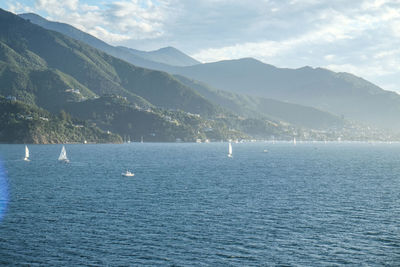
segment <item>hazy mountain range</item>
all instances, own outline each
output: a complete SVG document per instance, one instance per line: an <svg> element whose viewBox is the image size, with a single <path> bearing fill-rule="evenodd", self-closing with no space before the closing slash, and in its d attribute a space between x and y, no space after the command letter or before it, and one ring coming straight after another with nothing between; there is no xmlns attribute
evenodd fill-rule
<svg viewBox="0 0 400 267"><path fill-rule="evenodd" d="M265 97L313 107L353 120L380 127L400 130L398 119L400 115L400 95L394 92L386 91L363 79L348 73L337 73L325 69L306 67L295 69L278 68L250 58L231 60L202 64L187 67L175 68L174 72L203 82L216 88L233 92Z"/></svg>
<svg viewBox="0 0 400 267"><path fill-rule="evenodd" d="M243 138L247 136L245 132L248 131L259 136L268 136L274 133L278 135L286 134L288 127L278 122L270 123L266 118L249 120L238 117L206 99L193 89L185 85L169 74L163 72L137 67L117 58L113 57L86 44L54 31L49 31L11 13L1 10L0 17L0 94L17 100L34 107L41 107L55 114L64 109L79 118L98 125L104 130L117 130L119 134L134 136L142 133L147 140L160 141L174 141L178 138L184 141L192 141L197 138L218 140L231 138ZM261 125L260 130L255 130L254 124ZM20 118L26 118L25 114L18 114ZM12 123L15 116L10 113ZM73 112L80 109L79 113ZM14 122L19 123L22 119Z"/></svg>
<svg viewBox="0 0 400 267"><path fill-rule="evenodd" d="M225 91L267 98L313 107L320 110L326 111L349 120L359 121L373 126L391 129L400 130L400 126L397 122L400 112L400 96L393 92L386 91L363 79L348 73L337 73L325 69L306 67L295 69L278 68L250 58L222 61L213 63L199 64L195 60L172 48L160 49L165 53L147 52L118 47L119 51L131 52L128 54L114 53L114 55L138 66L146 67L184 76L204 83L210 87ZM96 43L90 40L95 38L68 25L48 21L36 15L30 14L22 14L21 16L50 29L56 30L92 45L107 52L110 46L101 41ZM169 54L170 58L174 58L180 62L164 60L165 54ZM130 53L142 58L131 58Z"/></svg>
<svg viewBox="0 0 400 267"><path fill-rule="evenodd" d="M173 72L175 66L189 66L199 64L199 62L172 47L163 48L156 51L147 52L123 47L113 47L98 39L75 28L67 24L49 21L35 14L29 13L25 14L20 14L19 16L50 30L54 30L67 35L73 38L84 42L105 52L118 57L138 66L146 67ZM226 103L224 107L239 114L248 116L257 115L262 115L296 124L302 126L318 128L341 125L342 121L330 114L315 109L311 109L303 106L289 104L278 101L272 101L273 105L268 105L265 99L247 96L235 95L235 98L241 103L234 103L229 100L233 95L223 91L218 98L227 98L214 104ZM206 98L211 101L215 100L214 96L209 94L201 94ZM183 83L193 88L196 83L189 84L187 81ZM302 116L298 109L300 108L305 112ZM205 85L201 88L210 88ZM197 86L197 92L201 89ZM306 120L308 122L303 124ZM181 77L180 81L183 81Z"/></svg>
<svg viewBox="0 0 400 267"><path fill-rule="evenodd" d="M161 72L136 67L122 60L115 58L76 40L54 31L50 31L29 22L11 13L0 10L0 76L0 95L16 99L31 106L43 108L55 114L63 109L67 109L72 102L80 103L85 107L90 105L83 104L90 99L94 99L106 95L114 95L126 99L129 103L131 112L124 112L124 116L134 116L138 114L152 113L147 123L157 129L149 129L146 135L155 134L160 131L164 136L157 136L155 140L170 141L175 141L173 135L166 140L167 129L185 128L192 136L184 136L190 140L202 135L200 127L204 120L191 124L189 115L181 114L178 120L164 115L158 108L178 110L183 110L205 116L214 116L219 113L220 108L205 99L192 89L182 84L169 74ZM104 121L112 120L127 105L118 105L101 121L101 116L96 116L93 122L101 126ZM132 134L146 125L138 127L131 124L128 134ZM18 114L19 118L33 117L26 114ZM18 119L15 123L22 123L25 119ZM111 102L103 101L104 106ZM14 116L12 112L10 122ZM77 139L68 139L73 142ZM97 111L93 110L92 115Z"/></svg>
<svg viewBox="0 0 400 267"><path fill-rule="evenodd" d="M128 48L121 46L119 46L116 48L127 51L133 54L148 60L155 62L166 64L172 66L190 66L200 64L200 62L185 54L177 49L173 47L166 47L153 51L142 51L130 48Z"/></svg>
<svg viewBox="0 0 400 267"><path fill-rule="evenodd" d="M27 13L21 14L19 16L47 29L56 31L64 34L74 39L84 42L93 47L101 50L111 55L125 60L137 66L139 66L154 69L168 69L169 66L188 66L201 63L178 50L172 47L167 47L154 51L147 52L119 46L119 47L112 46L99 39L76 28L68 24L50 21L47 20L38 15L31 13Z"/></svg>
<svg viewBox="0 0 400 267"><path fill-rule="evenodd" d="M317 109L301 105L283 102L272 99L265 98L228 92L211 88L207 84L178 75L174 76L184 84L194 89L200 94L214 103L237 114L240 114L249 117L257 117L267 116L276 120L282 120L297 126L315 129L321 129L340 128L344 126L344 120L339 117L326 112L321 111Z"/></svg>
<svg viewBox="0 0 400 267"><path fill-rule="evenodd" d="M332 84L329 90L342 92L333 85L340 79L357 95L386 92L371 84L371 89L366 94L364 85L368 82L348 74L339 74L319 69L282 70L251 59L202 64L174 48L170 47L148 52L121 47L114 47L69 25L48 21L34 14L24 14L20 17L0 9L0 95L11 97L33 107L41 107L53 113L65 110L75 117L98 126L105 131L111 130L121 135L138 137L145 135L154 141L173 141L177 138L186 141L202 138L220 139L253 137L266 138L273 136L286 139L296 136L307 139L366 138L377 137L376 132L364 132L367 128L344 120L339 116L348 114L305 101L310 93L309 98L316 99L315 91L306 87L302 92L293 92L295 85L278 86L282 80L314 80L318 88L324 87L328 80ZM154 68L185 75L172 75L165 72L137 67L148 64ZM316 72L328 73L332 78L314 76ZM362 129L362 134L352 135L350 129ZM277 74L268 76L272 70ZM276 73L288 73L283 76ZM276 90L269 89L273 85Z"/></svg>

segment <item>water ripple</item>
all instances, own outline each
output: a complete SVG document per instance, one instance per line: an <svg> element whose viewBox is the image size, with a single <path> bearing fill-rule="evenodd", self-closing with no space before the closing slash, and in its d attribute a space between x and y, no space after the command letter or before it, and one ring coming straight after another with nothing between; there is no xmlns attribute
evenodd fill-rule
<svg viewBox="0 0 400 267"><path fill-rule="evenodd" d="M49 265L53 266L100 265L157 265L188 266L196 265L215 266L242 266L279 265L283 266L396 265L400 260L400 211L399 146L351 144L324 145L320 144L300 144L294 147L288 144L269 145L267 153L260 153L266 148L264 143L235 145L233 158L226 158L226 144L141 144L119 145L68 145L67 149L72 161L66 165L56 162L60 146L31 146L32 162L20 161L23 145L0 145L0 151L9 179L9 196L8 211L0 225L0 265ZM134 178L121 177L121 172L128 169L136 173ZM0 193L0 213L5 198Z"/></svg>

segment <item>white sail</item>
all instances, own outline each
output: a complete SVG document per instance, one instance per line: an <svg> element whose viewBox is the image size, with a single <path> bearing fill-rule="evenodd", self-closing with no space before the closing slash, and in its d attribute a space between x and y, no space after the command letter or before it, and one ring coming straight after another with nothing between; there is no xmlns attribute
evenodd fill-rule
<svg viewBox="0 0 400 267"><path fill-rule="evenodd" d="M67 162L69 161L67 157L65 146L63 146L59 157L58 159L59 161L63 161Z"/></svg>
<svg viewBox="0 0 400 267"><path fill-rule="evenodd" d="M228 149L228 157L232 157L232 147L231 142L229 142Z"/></svg>
<svg viewBox="0 0 400 267"><path fill-rule="evenodd" d="M27 146L25 144L25 156L24 160L27 161L29 161L29 150Z"/></svg>
<svg viewBox="0 0 400 267"><path fill-rule="evenodd" d="M296 138L293 139L293 144L296 145Z"/></svg>

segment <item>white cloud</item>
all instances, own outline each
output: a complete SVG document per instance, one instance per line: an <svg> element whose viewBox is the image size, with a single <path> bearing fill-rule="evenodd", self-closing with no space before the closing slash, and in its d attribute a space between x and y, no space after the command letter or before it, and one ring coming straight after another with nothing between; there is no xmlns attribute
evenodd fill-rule
<svg viewBox="0 0 400 267"><path fill-rule="evenodd" d="M367 73L373 73L379 76L380 75L386 75L391 73L386 70L381 66L371 66L373 65L362 66L350 64L330 64L323 67L337 72L348 72L361 77L365 77Z"/></svg>
<svg viewBox="0 0 400 267"><path fill-rule="evenodd" d="M391 90L400 89L400 79L395 76L399 76L400 64L400 39L400 1L360 1L356 4L346 6L345 3L339 6L325 5L313 11L313 5L317 4L317 1L310 1L309 7L315 15L311 18L302 20L285 18L292 21L293 30L277 38L268 37L263 40L257 40L253 42L238 42L233 45L228 45L195 51L192 55L201 61L206 62L229 58L252 56L265 62L283 67L298 67L306 65L326 67L335 71L349 72L365 78ZM291 1L291 5L302 5L305 1ZM302 24L296 31L297 26L295 22Z"/></svg>
<svg viewBox="0 0 400 267"><path fill-rule="evenodd" d="M97 6L85 4L81 4L80 7L80 9L84 12L96 11L100 11L100 8Z"/></svg>
<svg viewBox="0 0 400 267"><path fill-rule="evenodd" d="M154 2L149 0L132 0L130 1L117 1L106 5L106 7L102 15L105 20L105 26L115 32L119 32L130 36L131 39L137 39L156 38L161 36L164 34L163 27L163 22L166 17L164 10L165 6L161 1Z"/></svg>
<svg viewBox="0 0 400 267"><path fill-rule="evenodd" d="M8 4L9 9L15 13L30 12L35 12L51 20L68 23L105 41L114 44L130 39L134 40L158 38L164 34L163 25L163 21L166 17L165 11L166 3L162 0L125 0L109 2L103 2L96 5L88 4L83 0L65 0L61 1L57 0L35 0L35 4L28 8L24 5L18 2L12 2Z"/></svg>
<svg viewBox="0 0 400 267"><path fill-rule="evenodd" d="M380 60L385 60L389 58L398 57L400 56L400 47L399 49L395 49L389 50L378 51L375 55L372 55L372 58Z"/></svg>
<svg viewBox="0 0 400 267"><path fill-rule="evenodd" d="M100 26L95 26L88 30L88 33L102 40L108 40L109 42L116 43L131 39L130 38L130 37L126 35L113 33L107 30Z"/></svg>
<svg viewBox="0 0 400 267"><path fill-rule="evenodd" d="M400 89L399 61L395 58L400 58L400 0L394 0L259 0L246 1L232 0L107 0L98 2L83 0L34 0L35 5L21 5L18 1L7 0L9 9L15 12L34 12L53 20L69 23L102 39L115 45L124 45L139 49L147 50L169 45L176 46L204 62L244 57L254 57L268 63L283 67L300 67L305 65L329 67L337 71L349 71L380 84L394 85L397 80Z"/></svg>
<svg viewBox="0 0 400 267"><path fill-rule="evenodd" d="M220 48L214 48L201 50L193 55L195 57L204 62L223 59L227 59L235 57L243 57L250 56L263 59L265 61L269 61L271 58L284 55L295 50L301 50L305 51L310 49L311 47L323 45L327 43L334 43L348 39L352 39L359 34L360 28L353 20L343 15L333 11L334 15L330 14L329 17L329 24L321 25L315 29L298 36L292 36L286 40L274 41L266 40L258 42L248 42ZM320 15L324 17L328 17L327 13Z"/></svg>
<svg viewBox="0 0 400 267"><path fill-rule="evenodd" d="M327 61L331 61L335 60L335 57L337 56L330 54L326 55L325 54L324 59Z"/></svg>
<svg viewBox="0 0 400 267"><path fill-rule="evenodd" d="M28 6L22 5L21 3L17 2L13 2L8 5L8 10L14 13L29 12L33 12L33 8L32 8Z"/></svg>
<svg viewBox="0 0 400 267"><path fill-rule="evenodd" d="M366 0L362 3L361 7L363 10L376 9L380 8L385 5L394 1L386 0Z"/></svg>
<svg viewBox="0 0 400 267"><path fill-rule="evenodd" d="M78 9L79 0L65 0L61 1L55 0L36 0L35 3L35 9L38 10L43 10L50 14L51 15L62 16L66 15L68 11L74 11Z"/></svg>
<svg viewBox="0 0 400 267"><path fill-rule="evenodd" d="M198 53L191 55L202 62L208 62L235 58L250 57L255 57L265 59L272 57L277 56L281 51L286 49L285 45L280 45L278 42L266 41L265 42L251 43L236 44L236 45L219 48L213 48L201 50Z"/></svg>

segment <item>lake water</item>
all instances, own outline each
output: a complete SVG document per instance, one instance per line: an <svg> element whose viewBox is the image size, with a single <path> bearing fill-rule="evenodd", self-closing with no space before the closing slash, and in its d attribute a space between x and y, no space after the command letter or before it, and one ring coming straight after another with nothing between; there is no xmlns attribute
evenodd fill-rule
<svg viewBox="0 0 400 267"><path fill-rule="evenodd" d="M233 158L227 158L227 143L193 144L166 144L137 143L120 145L66 145L71 164L64 164L56 162L62 145L30 145L31 162L23 162L24 145L0 145L0 261L0 265L42 265L55 266L104 265L249 266L272 265L306 266L359 265L377 266L400 264L400 144L322 144L255 143L233 144ZM135 177L122 177L121 173L127 170L134 171Z"/></svg>

